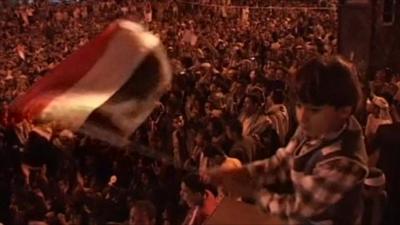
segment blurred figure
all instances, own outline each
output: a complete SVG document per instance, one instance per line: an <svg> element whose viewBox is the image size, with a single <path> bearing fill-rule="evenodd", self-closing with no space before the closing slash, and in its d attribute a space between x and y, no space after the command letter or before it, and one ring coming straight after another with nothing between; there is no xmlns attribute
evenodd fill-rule
<svg viewBox="0 0 400 225"><path fill-rule="evenodd" d="M366 127L365 129L365 133L367 140L371 140L376 133L377 130L380 125L386 124L390 124L392 123L392 119L389 110L389 105L387 101L383 98L382 97L374 96L371 100L367 100L367 110L369 113L367 119Z"/></svg>
<svg viewBox="0 0 400 225"><path fill-rule="evenodd" d="M130 210L130 214L129 225L155 225L156 221L156 210L154 206L151 202L147 201L136 201Z"/></svg>
<svg viewBox="0 0 400 225"><path fill-rule="evenodd" d="M400 180L398 179L400 175L400 170L398 160L400 157L399 153L400 145L400 123L397 123L381 125L377 130L376 134L371 144L371 148L372 152L370 154L373 159L370 165L375 166L382 170L385 175L386 179L386 189L388 197L387 205L385 209L383 224L391 225L398 224L398 221L400 221L400 196L399 192L400 188Z"/></svg>
<svg viewBox="0 0 400 225"><path fill-rule="evenodd" d="M385 176L381 170L377 168L370 168L368 176L364 182L364 203L365 201L364 210L362 224L365 225L377 225L382 224L383 214L387 198L387 193L386 195L385 187L386 183Z"/></svg>
<svg viewBox="0 0 400 225"><path fill-rule="evenodd" d="M248 137L253 135L256 134L262 133L266 128L266 127L271 125L271 123L266 117L259 109L260 109L260 98L256 95L252 94L248 94L244 99L243 108L241 115L239 117L240 122L241 120L242 126L242 134L244 137Z"/></svg>
<svg viewBox="0 0 400 225"><path fill-rule="evenodd" d="M286 143L286 137L288 133L289 129L289 116L288 111L285 105L284 106L285 96L283 90L273 90L271 94L267 97L267 100L265 106L266 114L271 122L273 128L277 133L278 134L281 146L285 145Z"/></svg>
<svg viewBox="0 0 400 225"><path fill-rule="evenodd" d="M183 225L202 225L206 220L214 211L216 208L218 203L217 198L217 190L214 186L208 185L202 182L199 175L194 174L190 174L183 178L181 185L181 189L180 194L183 201L189 206L189 210L182 224Z"/></svg>
<svg viewBox="0 0 400 225"><path fill-rule="evenodd" d="M254 161L256 154L255 144L254 143L250 137L242 136L242 124L237 119L233 119L233 120L228 121L225 128L228 139L230 139L233 143L228 153L229 156L239 159L242 163L248 163L252 161Z"/></svg>

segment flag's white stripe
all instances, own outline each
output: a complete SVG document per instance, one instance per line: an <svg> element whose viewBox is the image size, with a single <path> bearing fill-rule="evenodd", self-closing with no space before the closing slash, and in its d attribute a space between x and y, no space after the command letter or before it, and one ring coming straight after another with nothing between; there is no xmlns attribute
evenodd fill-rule
<svg viewBox="0 0 400 225"><path fill-rule="evenodd" d="M141 123L145 120L152 111L156 104L156 103L170 83L172 78L171 70L164 51L161 46L157 46L152 53L159 59L160 67L160 80L152 93L144 99L134 99L122 103L110 105L105 105L101 107L102 113L108 115L112 122L124 132L123 136L116 134L109 130L103 129L95 124L85 124L84 128L82 131L101 140L105 140L117 146L120 145L124 145L128 143L127 139L130 134L139 127ZM138 76L142 76L145 74L134 74ZM128 116L130 115L137 115L135 116Z"/></svg>
<svg viewBox="0 0 400 225"><path fill-rule="evenodd" d="M119 22L120 28L109 43L107 48L104 54L87 74L81 78L78 82L64 93L51 101L41 113L41 118L48 120L54 120L73 129L79 128L93 110L102 104L120 88L130 77L130 76L143 60L147 54L160 44L159 39L149 33L143 31L141 27L129 22Z"/></svg>

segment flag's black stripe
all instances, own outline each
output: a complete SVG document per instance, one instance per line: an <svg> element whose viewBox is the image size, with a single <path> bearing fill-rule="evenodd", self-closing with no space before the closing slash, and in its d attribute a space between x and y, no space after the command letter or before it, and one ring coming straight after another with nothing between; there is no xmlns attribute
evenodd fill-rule
<svg viewBox="0 0 400 225"><path fill-rule="evenodd" d="M120 103L134 99L138 99L139 100L143 99L156 89L161 79L161 65L158 58L153 54L155 53L150 53L142 62L136 70L132 72L132 74L126 83L105 102L93 111L86 120L81 128L81 129L85 130L85 126L95 126L101 129L107 130L123 137L124 132L110 120L109 115L104 114L102 108Z"/></svg>

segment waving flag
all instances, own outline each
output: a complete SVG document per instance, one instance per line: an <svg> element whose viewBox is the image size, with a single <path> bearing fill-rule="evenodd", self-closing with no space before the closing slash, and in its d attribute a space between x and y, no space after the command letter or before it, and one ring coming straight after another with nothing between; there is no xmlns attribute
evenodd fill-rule
<svg viewBox="0 0 400 225"><path fill-rule="evenodd" d="M126 143L126 139L147 117L151 112L159 98L170 84L171 76L169 64L160 41L157 37L143 30L142 26L129 21L119 20L109 25L106 30L95 39L89 42L59 65L40 80L24 95L16 99L10 107L11 119L17 122L27 119L32 120L36 123L50 123L75 131L79 130L93 137L110 142L117 145L122 145Z"/></svg>

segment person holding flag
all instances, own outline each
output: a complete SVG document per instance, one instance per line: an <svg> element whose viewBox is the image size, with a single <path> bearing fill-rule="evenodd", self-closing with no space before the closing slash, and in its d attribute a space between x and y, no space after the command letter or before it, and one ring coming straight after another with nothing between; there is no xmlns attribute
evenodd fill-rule
<svg viewBox="0 0 400 225"><path fill-rule="evenodd" d="M361 94L359 85L349 63L339 57L333 58L315 58L304 64L295 74L293 89L297 100L296 109L296 115L299 126L286 147L280 149L271 157L260 161L256 161L239 168L218 168L202 171L203 179L219 184L225 184L225 189L240 196L253 196L264 211L283 217L296 224L359 224L362 214L362 184L368 173L367 160L362 128L352 115L358 106ZM249 182L255 184L250 188Z"/></svg>

